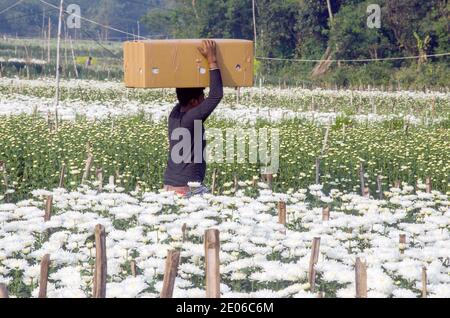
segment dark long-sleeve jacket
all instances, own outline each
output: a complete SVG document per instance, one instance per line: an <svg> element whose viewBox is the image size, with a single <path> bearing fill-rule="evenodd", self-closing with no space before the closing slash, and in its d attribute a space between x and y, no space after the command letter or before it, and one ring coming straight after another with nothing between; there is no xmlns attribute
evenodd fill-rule
<svg viewBox="0 0 450 318"><path fill-rule="evenodd" d="M177 104L170 113L168 121L169 133L169 153L167 167L164 176L164 184L174 186L186 186L188 182L203 182L206 170L206 163L203 155L206 145L204 138L204 122L214 110L220 102L223 96L223 85L220 70L210 70L210 89L209 96L198 106L186 112L181 112L181 105Z"/></svg>

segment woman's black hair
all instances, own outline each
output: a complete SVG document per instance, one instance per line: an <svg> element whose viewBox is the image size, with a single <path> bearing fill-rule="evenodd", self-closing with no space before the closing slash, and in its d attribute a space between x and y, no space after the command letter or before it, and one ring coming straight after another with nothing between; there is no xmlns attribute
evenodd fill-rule
<svg viewBox="0 0 450 318"><path fill-rule="evenodd" d="M180 105L185 106L193 99L199 99L200 97L204 92L204 88L177 88L176 90L176 94Z"/></svg>

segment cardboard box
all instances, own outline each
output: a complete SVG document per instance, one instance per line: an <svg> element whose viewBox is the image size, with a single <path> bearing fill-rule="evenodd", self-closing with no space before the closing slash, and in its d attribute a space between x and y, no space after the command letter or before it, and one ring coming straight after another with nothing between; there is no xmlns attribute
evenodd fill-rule
<svg viewBox="0 0 450 318"><path fill-rule="evenodd" d="M202 39L194 40L155 40L124 42L124 79L126 87L144 88L209 87L209 67L207 61L196 48L202 45ZM252 41L227 39L217 39L216 42L218 63L220 67L224 86L229 87L252 87L254 79L253 68L254 57Z"/></svg>

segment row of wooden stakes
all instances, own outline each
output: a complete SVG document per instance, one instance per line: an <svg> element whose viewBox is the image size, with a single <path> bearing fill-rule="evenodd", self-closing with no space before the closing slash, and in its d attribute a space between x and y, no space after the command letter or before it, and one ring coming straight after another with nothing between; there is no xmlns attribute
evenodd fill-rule
<svg viewBox="0 0 450 318"><path fill-rule="evenodd" d="M204 235L205 266L206 286L206 298L220 298L220 245L219 230L215 229L207 229ZM96 250L93 289L92 298L106 298L107 267L106 244L106 235L104 226L98 224L95 228L95 246ZM169 250L166 260L163 282L163 286L160 295L161 298L172 298L176 279L180 260L180 250ZM356 286L355 297L360 298L367 297L367 271L366 264L357 257L355 267L355 278ZM310 291L314 293L316 288L316 272L315 267L319 259L320 237L315 237L312 242L310 262L308 272L308 280L310 287ZM50 261L50 255L46 254L41 260L40 271L39 289L38 298L46 298L47 294L47 286ZM279 221L280 224L286 225L286 204L283 200L278 203ZM48 196L46 202L44 221L49 221L52 213L53 196ZM426 268L422 267L422 297L427 297L426 272ZM324 207L322 217L323 221L328 221L330 216L330 211L329 207ZM5 285L0 284L0 298L8 297L8 293ZM400 234L399 239L400 245L406 245L406 234ZM137 272L136 263L132 260L131 269L132 275L136 276ZM186 225L184 224L182 228L184 242L186 235ZM317 294L317 297L325 297L322 291ZM405 248L400 248L401 254Z"/></svg>
<svg viewBox="0 0 450 318"><path fill-rule="evenodd" d="M355 265L355 273L356 297L359 298L367 297L367 271L366 264L357 257ZM320 237L315 237L312 242L311 255L308 274L308 281L310 285L310 290L315 293L315 283L316 277L315 266L318 262L320 243ZM278 206L278 222L286 226L286 202L282 201L279 201ZM422 267L422 297L427 297L427 280L426 267ZM402 255L406 247L406 234L399 234L399 250ZM329 221L330 217L330 208L326 205L322 210L322 221ZM323 297L323 293L319 291L318 297Z"/></svg>
<svg viewBox="0 0 450 318"><path fill-rule="evenodd" d="M219 231L216 229L210 229L205 231L204 243L205 249L206 295L207 298L220 298L220 271L219 254L220 248ZM105 227L99 224L95 228L95 267L94 272L92 298L106 298L107 269L106 242ZM160 293L160 298L172 298L180 260L180 250L169 250L167 255L162 289ZM47 298L48 275L51 262L49 254L45 254L41 260L38 298ZM8 298L8 291L5 284L0 284L0 298ZM133 276L137 275L136 265L133 261L131 267Z"/></svg>

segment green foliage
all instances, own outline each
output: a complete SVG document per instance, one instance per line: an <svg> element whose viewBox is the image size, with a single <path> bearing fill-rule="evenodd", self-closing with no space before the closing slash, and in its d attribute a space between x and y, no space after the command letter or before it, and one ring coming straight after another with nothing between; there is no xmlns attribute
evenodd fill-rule
<svg viewBox="0 0 450 318"><path fill-rule="evenodd" d="M431 86L447 86L449 80L443 78L447 66L437 65L443 59L426 59L425 54L449 52L449 44L448 4L437 0L427 1L413 0L407 3L390 0L383 0L378 2L381 8L381 29L367 27L367 7L374 1L366 0L341 0L331 1L333 23L330 19L326 1L308 0L299 1L291 0L278 1L256 0L257 55L270 57L316 59L321 59L327 47L332 49L334 59L370 59L416 55L422 54L421 63L428 64L419 75L416 69L417 60L398 60L389 62L343 63L339 66L333 64L328 72L320 78L311 78L310 73L315 63L305 63L274 61L261 61L261 65L255 67L260 75L264 76L267 82L276 83L282 81L348 86L361 84L382 85L422 86L424 82ZM151 28L160 26L160 30L173 37L219 37L253 39L252 1L218 1L206 0L202 1L180 0L167 2L166 7L170 7L172 11L163 14L159 11L150 11L145 20Z"/></svg>
<svg viewBox="0 0 450 318"><path fill-rule="evenodd" d="M316 63L302 62L262 61L256 70L269 82L276 83L280 80L316 84L326 84L353 85L359 83L374 85L387 85L393 81L403 81L402 85L415 86L448 86L448 57L426 58L427 54L445 53L450 52L450 25L448 21L449 7L448 1L436 0L425 1L421 0L400 1L396 0L378 0L381 10L381 29L370 29L367 25L367 7L373 0L330 0L333 19L330 19L326 0L255 0L257 40L257 56L285 58L322 59L328 47L334 59L370 59L421 55L421 64L427 65L422 69L415 68L418 59L398 60L383 63L365 62L332 64L326 73L318 78L312 78L310 74ZM137 20L141 22L141 34L159 38L225 38L254 39L252 1L230 0L151 0L147 1L91 0L78 0L83 16L132 33L137 33ZM0 23L0 30L4 33L32 36L42 36L42 5L29 0L3 14ZM77 35L95 40L116 37L124 39L124 35L83 21L82 31ZM47 8L45 15L51 17L54 35L58 10ZM5 6L12 4L13 0L7 0ZM72 29L68 35L75 35Z"/></svg>
<svg viewBox="0 0 450 318"><path fill-rule="evenodd" d="M346 116L337 116L335 122L333 126L333 129L341 129L345 126L346 128L349 127L353 126L354 123L352 119Z"/></svg>

